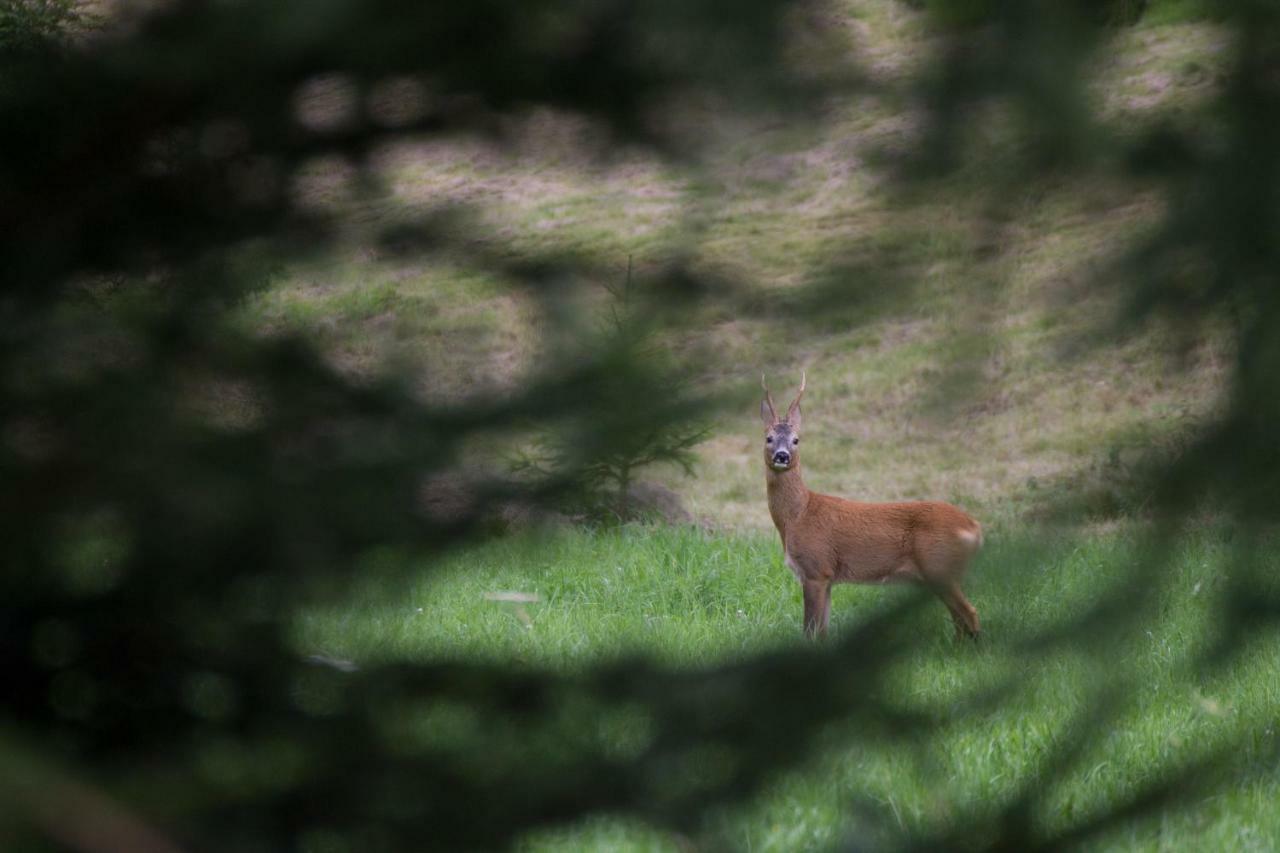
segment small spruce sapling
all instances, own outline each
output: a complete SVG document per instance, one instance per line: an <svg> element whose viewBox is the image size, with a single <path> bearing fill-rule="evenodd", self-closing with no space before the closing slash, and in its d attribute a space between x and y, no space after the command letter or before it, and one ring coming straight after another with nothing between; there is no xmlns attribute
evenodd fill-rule
<svg viewBox="0 0 1280 853"><path fill-rule="evenodd" d="M544 477L570 477L579 485L577 505L570 508L594 519L613 517L625 521L635 514L633 491L639 471L657 463L674 463L690 476L695 460L694 448L709 436L709 429L696 418L699 407L688 384L655 334L654 326L637 306L631 257L622 286L604 285L609 296L599 349L611 353L620 380L599 384L597 392L618 397L601 407L614 421L607 431L611 439L607 447L583 448L578 430L567 429L536 439L534 449L519 456L512 467L517 471ZM650 375L662 376L662 385L654 387L643 407L636 407L635 366L642 363Z"/></svg>

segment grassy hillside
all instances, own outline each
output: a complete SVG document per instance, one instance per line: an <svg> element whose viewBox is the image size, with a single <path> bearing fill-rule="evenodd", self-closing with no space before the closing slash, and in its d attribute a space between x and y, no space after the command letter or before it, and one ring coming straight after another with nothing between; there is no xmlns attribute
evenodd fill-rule
<svg viewBox="0 0 1280 853"><path fill-rule="evenodd" d="M1080 340L1110 323L1118 307L1106 284L1110 266L1161 214L1160 201L1141 185L1118 180L1090 184L1043 182L998 199L1005 216L996 220L990 167L965 168L936 196L902 193L889 179L883 155L906 148L920 128L901 87L934 43L924 18L904 4L842 0L824 22L869 69L874 87L834 105L812 126L721 126L713 111L698 117L715 139L699 168L677 168L638 151L614 150L589 127L552 113L530 114L512 130L513 149L475 138L427 142L406 139L378 154L391 196L369 200L346 185L343 164L323 160L296 189L310 204L352 208L358 229L426 209L466 210L465 234L505 259L572 250L596 259L604 271L598 288L621 281L629 256L640 272L690 252L699 268L731 278L751 293L750 310L711 303L672 347L687 352L707 391L731 395L711 437L699 450L700 476L686 481L674 471L650 473L680 492L694 514L726 526L767 527L758 467L755 390L761 370L770 370L778 396L809 370L807 472L816 489L874 499L934 497L959 501L989 521L1041 515L1067 490L1087 514L1104 516L1139 505L1143 496L1125 491L1127 470L1141 450L1169 443L1216 404L1227 354L1211 340L1169 342L1158 329L1093 345ZM423 393L450 396L489 393L519 383L539 358L538 320L527 295L511 291L502 279L451 266L447 253L412 263L354 248L304 268L288 270L245 311L253 323L309 328L353 371L374 371L387 357L421 362ZM1157 116L1185 121L1216 83L1221 37L1211 24L1185 23L1120 30L1102 50L1095 68L1097 105L1117 133ZM795 312L814 287L847 297L825 302L817 315ZM978 111L972 117L974 135L999 140L1001 119ZM341 90L319 87L314 109L341 102Z"/></svg>
<svg viewBox="0 0 1280 853"><path fill-rule="evenodd" d="M1213 617L1236 567L1229 536L1217 531L1196 534L1173 549L1155 581L1159 589L1150 606L1126 608L1123 620L1084 623L1086 635L1053 636L1122 589L1143 552L1126 530L1113 534L1046 541L1009 532L993 538L975 567L969 587L988 633L978 646L953 643L947 612L932 600L908 616L922 641L873 695L938 721L928 734L895 737L838 728L821 738L821 748L744 807L713 816L698 838L682 840L609 819L530 837L524 849L687 849L691 847L787 851L824 848L853 837L894 841L953 828L958 815L993 815L1028 786L1031 826L1048 830L1082 825L1103 805L1119 803L1183 762L1229 745L1230 776L1198 774L1210 787L1119 833L1090 838L1090 849L1273 849L1280 840L1274 725L1280 694L1280 665L1268 636L1210 672L1197 664L1223 630ZM458 658L520 662L567 672L640 652L668 665L701 667L800 642L800 596L772 536L630 526L607 532L565 531L548 540L505 539L461 555L433 574L393 585L394 561L367 567L365 589L338 611L306 611L297 623L299 650L367 662ZM599 741L611 754L645 747L645 727L638 721L567 710L565 728L545 732L549 744ZM832 612L835 637L906 596L902 588L838 587ZM440 707L428 713L430 731L463 749L479 723ZM512 591L534 594L539 600L520 606L487 599L486 594ZM1073 726L1087 722L1094 734L1079 753L1068 752ZM1063 769L1056 782L1046 773L1057 760ZM1117 687L1125 699L1114 707L1106 704Z"/></svg>

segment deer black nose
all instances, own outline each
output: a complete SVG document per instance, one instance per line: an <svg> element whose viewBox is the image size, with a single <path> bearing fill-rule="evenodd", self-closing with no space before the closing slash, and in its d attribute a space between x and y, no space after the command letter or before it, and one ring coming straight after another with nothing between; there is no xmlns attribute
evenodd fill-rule
<svg viewBox="0 0 1280 853"><path fill-rule="evenodd" d="M774 464L784 465L789 464L790 456L789 452L785 450L779 450L773 454L773 460Z"/></svg>

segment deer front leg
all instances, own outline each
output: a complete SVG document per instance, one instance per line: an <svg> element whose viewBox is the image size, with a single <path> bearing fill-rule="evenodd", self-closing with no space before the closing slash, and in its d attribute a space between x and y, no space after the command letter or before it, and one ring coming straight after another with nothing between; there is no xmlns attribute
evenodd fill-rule
<svg viewBox="0 0 1280 853"><path fill-rule="evenodd" d="M831 581L817 580L815 581L804 581L802 585L804 605L804 629L806 637L810 639L825 637L829 621L831 598Z"/></svg>

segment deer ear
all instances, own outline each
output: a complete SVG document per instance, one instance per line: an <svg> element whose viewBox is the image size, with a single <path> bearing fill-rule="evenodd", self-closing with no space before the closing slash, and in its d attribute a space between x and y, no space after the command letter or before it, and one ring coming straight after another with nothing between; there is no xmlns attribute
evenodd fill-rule
<svg viewBox="0 0 1280 853"><path fill-rule="evenodd" d="M771 427L779 421L768 398L762 400L760 410L761 418L766 427Z"/></svg>

